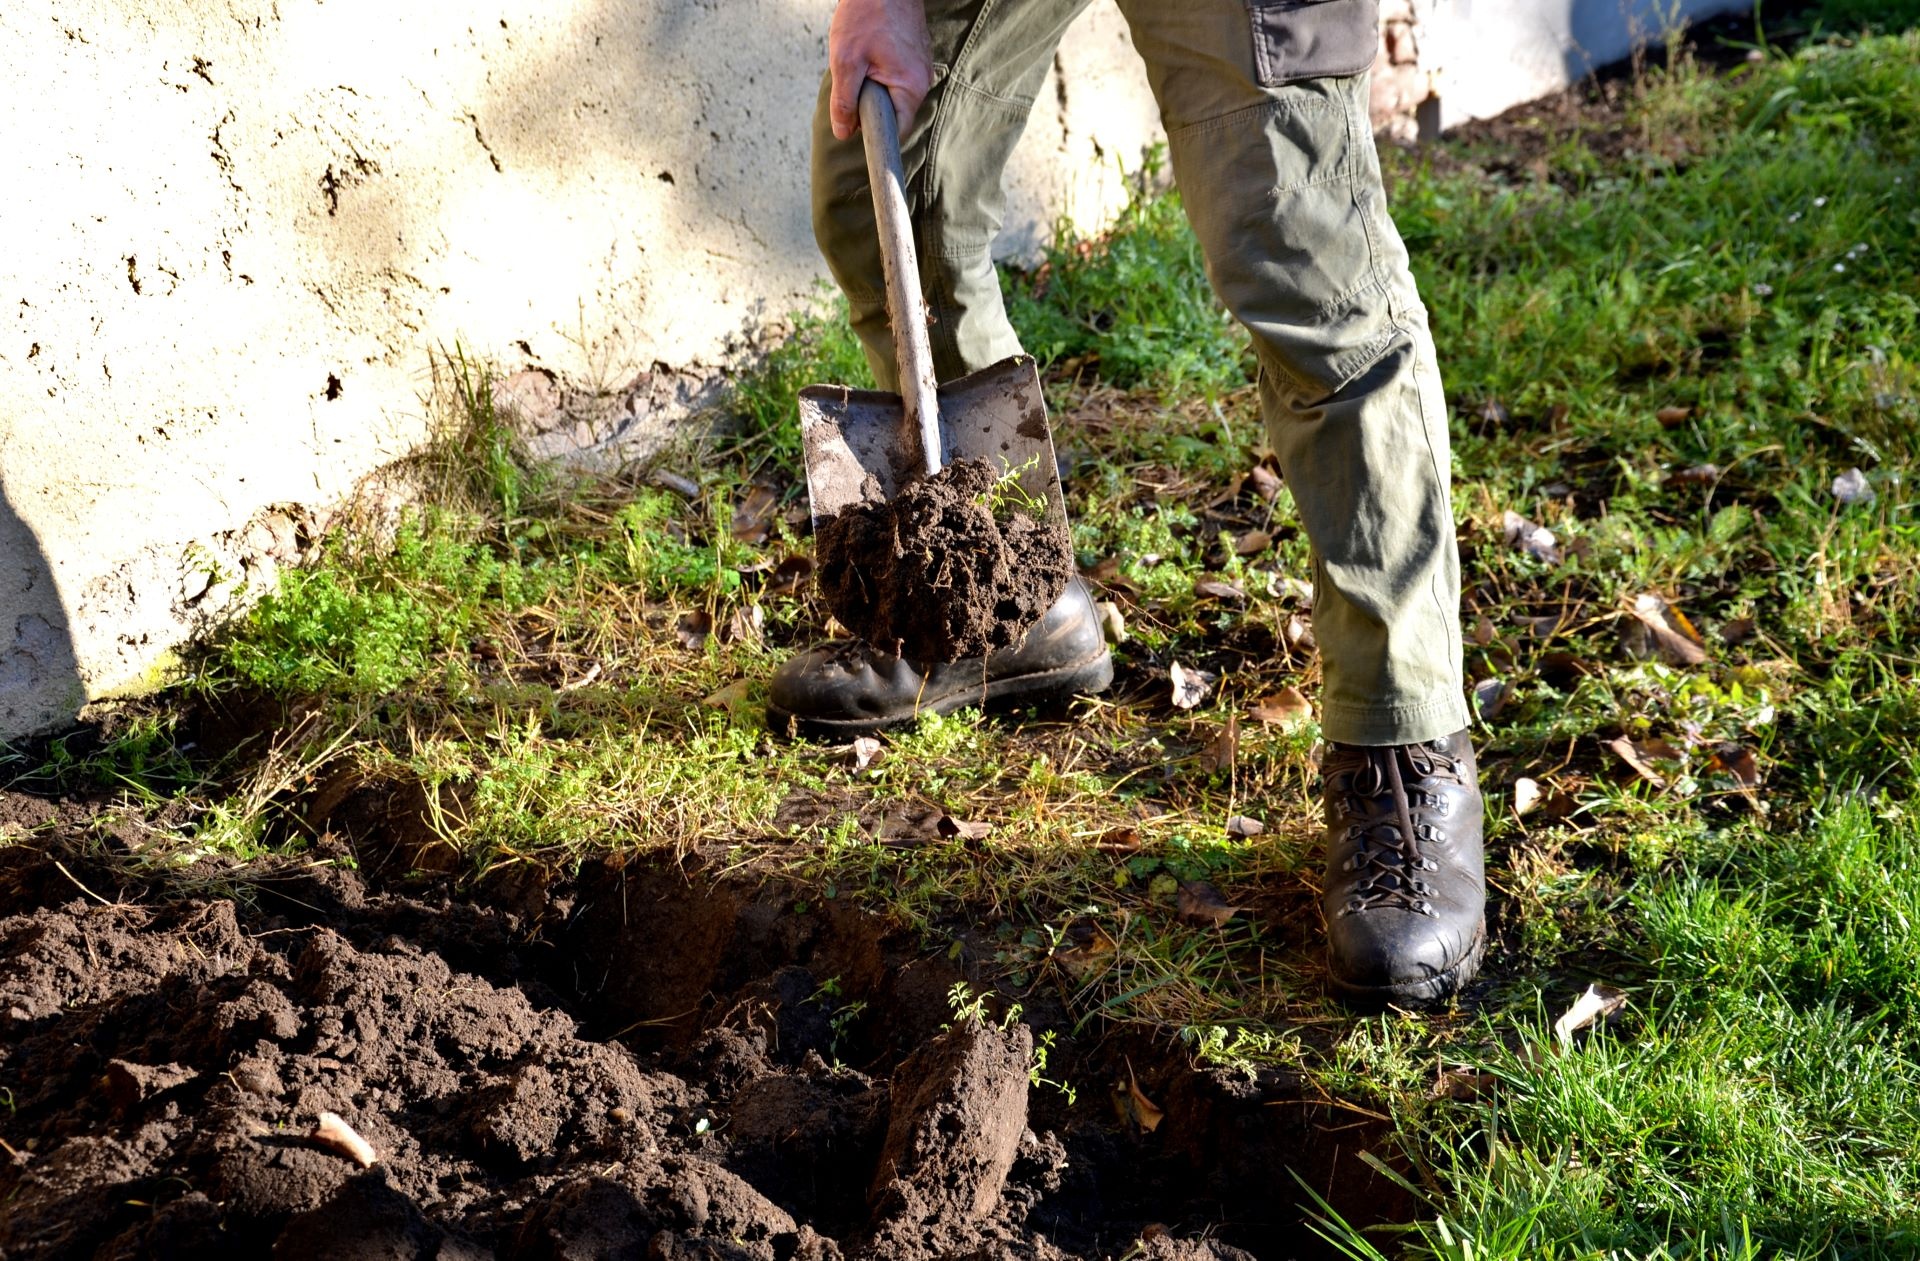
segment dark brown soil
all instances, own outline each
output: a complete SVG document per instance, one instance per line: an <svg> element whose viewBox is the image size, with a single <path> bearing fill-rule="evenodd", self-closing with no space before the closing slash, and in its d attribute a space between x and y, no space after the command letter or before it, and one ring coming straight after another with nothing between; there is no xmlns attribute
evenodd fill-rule
<svg viewBox="0 0 1920 1261"><path fill-rule="evenodd" d="M1016 509L997 515L984 501L997 477L985 460L958 460L934 475L908 484L888 503L852 505L821 525L817 533L817 582L836 618L852 632L875 647L920 662L947 662L973 658L1018 644L1060 596L1075 568L1065 521L1034 518Z"/></svg>
<svg viewBox="0 0 1920 1261"><path fill-rule="evenodd" d="M0 792L0 820L43 829L32 843L0 844L0 1161L0 1258L832 1258L1119 1257L1144 1239L1145 1256L1188 1259L1323 1255L1301 1228L1293 1169L1355 1221L1405 1214L1407 1205L1357 1157L1391 1142L1385 1128L1322 1107L1290 1079L1194 1072L1179 1049L1138 1037L1057 1045L1048 1075L1080 1082L1079 1102L1029 1085L1030 1029L953 1022L947 995L968 960L893 937L873 919L797 886L709 879L694 860L590 865L569 882L527 874L458 893L444 877L380 892L326 850L274 867L137 876L126 862L59 838L67 811ZM1166 1117L1152 1134L1132 1129L1109 1107L1108 1085L1131 1069ZM366 1171L308 1138L319 1112L338 1112L377 1150Z"/></svg>

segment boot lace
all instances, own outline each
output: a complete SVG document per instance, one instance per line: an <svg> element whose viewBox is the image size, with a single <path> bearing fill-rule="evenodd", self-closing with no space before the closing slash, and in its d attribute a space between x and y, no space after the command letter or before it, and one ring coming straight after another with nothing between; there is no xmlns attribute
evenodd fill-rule
<svg viewBox="0 0 1920 1261"><path fill-rule="evenodd" d="M1339 913L1348 916L1387 906L1437 918L1430 896L1436 891L1418 873L1438 871L1440 865L1422 851L1423 843L1443 843L1444 835L1432 825L1416 820L1415 809L1444 812L1445 798L1407 784L1401 761L1419 782L1436 777L1463 783L1460 761L1442 748L1430 743L1390 747L1339 746L1330 754L1326 771L1330 779L1344 775L1343 814L1348 823L1344 840L1359 845L1342 864L1342 869L1357 876Z"/></svg>

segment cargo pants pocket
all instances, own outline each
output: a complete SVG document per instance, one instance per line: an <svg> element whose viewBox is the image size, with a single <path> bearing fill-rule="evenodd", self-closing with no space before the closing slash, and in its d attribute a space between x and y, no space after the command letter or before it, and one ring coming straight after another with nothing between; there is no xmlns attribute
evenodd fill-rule
<svg viewBox="0 0 1920 1261"><path fill-rule="evenodd" d="M1261 86L1270 88L1310 78L1354 75L1371 68L1378 50L1378 0L1248 0L1257 77Z"/></svg>

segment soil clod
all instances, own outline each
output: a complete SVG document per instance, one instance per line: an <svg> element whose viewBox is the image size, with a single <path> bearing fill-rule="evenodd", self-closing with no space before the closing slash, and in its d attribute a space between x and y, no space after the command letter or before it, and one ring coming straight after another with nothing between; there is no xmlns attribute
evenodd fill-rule
<svg viewBox="0 0 1920 1261"><path fill-rule="evenodd" d="M901 488L889 502L852 504L819 526L817 582L836 618L873 647L921 662L947 662L973 658L1017 645L1062 594L1075 568L1065 521L1044 513L1037 516L1005 501L1017 492L986 461L963 459Z"/></svg>

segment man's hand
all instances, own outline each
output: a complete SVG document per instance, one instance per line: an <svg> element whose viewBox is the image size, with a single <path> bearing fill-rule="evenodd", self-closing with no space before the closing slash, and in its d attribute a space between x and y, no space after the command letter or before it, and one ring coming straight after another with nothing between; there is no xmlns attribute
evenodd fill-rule
<svg viewBox="0 0 1920 1261"><path fill-rule="evenodd" d="M905 136L932 83L931 50L923 0L840 0L830 23L829 56L831 73L830 120L835 138L845 140L859 130L857 96L862 83L869 78L888 88L898 118L900 133Z"/></svg>

